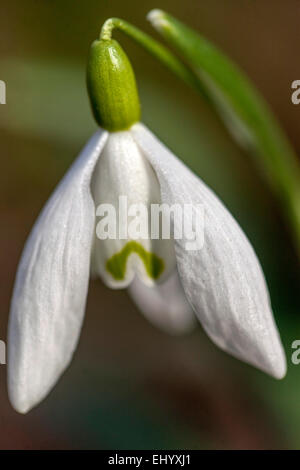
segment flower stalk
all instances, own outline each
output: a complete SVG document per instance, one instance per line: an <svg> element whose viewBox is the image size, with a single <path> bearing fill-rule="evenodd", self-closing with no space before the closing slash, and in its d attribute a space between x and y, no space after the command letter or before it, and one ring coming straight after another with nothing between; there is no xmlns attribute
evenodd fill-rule
<svg viewBox="0 0 300 470"><path fill-rule="evenodd" d="M179 78L189 85L198 90L204 97L206 94L202 85L193 71L191 70L169 50L160 43L147 34L123 19L113 17L106 20L102 27L100 35L100 40L111 40L113 30L116 29L121 31L141 46L156 59L160 61L165 66Z"/></svg>

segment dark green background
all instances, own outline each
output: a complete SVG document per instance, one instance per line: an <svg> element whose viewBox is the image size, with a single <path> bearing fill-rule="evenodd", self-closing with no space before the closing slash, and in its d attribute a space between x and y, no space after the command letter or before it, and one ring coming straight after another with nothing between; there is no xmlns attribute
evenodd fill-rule
<svg viewBox="0 0 300 470"><path fill-rule="evenodd" d="M289 233L277 203L248 156L234 144L215 115L199 97L127 38L116 32L135 69L142 103L143 120L160 138L216 191L238 220L252 242L262 263L270 290L275 316L284 342L289 369L284 381L277 381L221 352L209 340L200 327L192 334L178 338L170 337L154 328L143 318L124 291L110 291L99 281L91 283L81 341L71 366L48 398L28 415L22 416L13 411L8 401L6 389L6 366L0 366L0 448L44 449L57 448L143 449L148 448L256 448L300 448L300 367L291 363L291 342L300 338L299 266ZM1 159L0 184L0 339L5 339L9 304L15 272L24 241L43 204L95 127L89 107L85 85L85 64L90 43L97 37L103 21L110 16L122 17L156 36L145 20L146 13L153 7L163 8L197 29L218 45L246 71L271 105L299 154L300 150L300 107L291 103L291 81L300 78L299 51L299 24L300 6L298 0L174 0L158 2L125 0L2 0L0 8L0 78L7 83L7 105L0 105Z"/></svg>

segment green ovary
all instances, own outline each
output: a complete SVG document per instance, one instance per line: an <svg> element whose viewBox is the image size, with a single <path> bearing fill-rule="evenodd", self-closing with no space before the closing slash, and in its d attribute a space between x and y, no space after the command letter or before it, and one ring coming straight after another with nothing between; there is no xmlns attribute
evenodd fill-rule
<svg viewBox="0 0 300 470"><path fill-rule="evenodd" d="M147 273L150 278L154 279L158 279L164 269L164 261L153 253L146 251L143 246L139 243L135 241L130 241L123 247L121 251L115 254L110 258L106 261L106 267L107 271L111 274L114 279L120 281L125 278L126 268L127 261L130 254L135 253L140 257L144 264Z"/></svg>

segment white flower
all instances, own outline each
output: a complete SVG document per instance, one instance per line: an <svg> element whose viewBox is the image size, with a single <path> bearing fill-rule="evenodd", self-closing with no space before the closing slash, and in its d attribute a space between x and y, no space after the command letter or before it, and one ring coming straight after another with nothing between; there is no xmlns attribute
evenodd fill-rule
<svg viewBox="0 0 300 470"><path fill-rule="evenodd" d="M91 47L87 70L87 84L94 117L101 128L108 129L95 133L57 188L39 217L25 246L17 274L10 313L8 337L8 385L10 400L17 411L25 413L42 400L55 384L70 362L78 341L82 324L90 275L99 275L107 286L113 288L128 288L131 295L143 313L154 323L170 332L176 333L191 328L197 316L211 339L221 348L280 379L285 373L285 357L273 318L264 277L257 259L247 239L237 224L216 196L182 163L163 146L139 121L140 105L133 71L129 60L119 44L111 38L111 30L114 20L108 20L103 27L100 40L94 41ZM146 220L152 222L152 207L161 203L169 207L189 205L194 210L186 219L198 235L202 207L205 212L204 246L194 252L186 248L192 244L189 235L184 230L181 237L174 236L181 232L181 220L173 215L172 219L174 238L164 238L161 231L156 239L152 232L152 225L145 223L143 235L136 237L129 231L121 233L132 221L133 213L121 211L122 197L131 207L143 207L146 212ZM97 229L105 223L104 217L97 224L97 216L104 216L103 207L109 207L123 215L115 221L110 238L101 237L103 231Z"/></svg>
<svg viewBox="0 0 300 470"><path fill-rule="evenodd" d="M146 315L160 326L177 330L188 327L194 322L191 306L210 338L222 349L278 378L284 377L286 368L285 357L273 318L267 288L261 268L252 247L235 220L212 191L162 144L150 131L138 122L127 131L115 132L97 131L83 150L55 191L39 217L26 244L18 270L10 313L8 345L9 349L8 374L10 400L17 411L25 413L45 397L69 364L77 344L82 324L89 281L91 252L93 252L92 266L107 285L116 288L129 286L131 294ZM134 247L129 253L123 278L107 268L107 260L124 248L128 240L100 240L95 237L96 218L95 209L98 204L107 202L115 203L120 194L127 195L130 201L149 205L154 202L162 202L170 205L191 203L195 206L202 204L205 210L205 240L203 248L197 251L186 251L185 239L141 241L142 248L162 261L163 271L156 277ZM182 287L188 302L181 293ZM157 281L165 281L155 287Z"/></svg>

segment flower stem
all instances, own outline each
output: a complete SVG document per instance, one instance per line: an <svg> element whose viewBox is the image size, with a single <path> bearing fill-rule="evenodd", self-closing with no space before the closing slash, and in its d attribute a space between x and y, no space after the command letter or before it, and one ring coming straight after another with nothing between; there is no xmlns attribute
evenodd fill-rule
<svg viewBox="0 0 300 470"><path fill-rule="evenodd" d="M134 40L140 45L149 53L158 60L183 81L194 88L206 98L207 98L207 94L193 71L191 70L180 60L164 46L150 36L131 24L124 20L119 18L110 18L103 24L100 35L100 40L111 40L113 29L118 29Z"/></svg>

